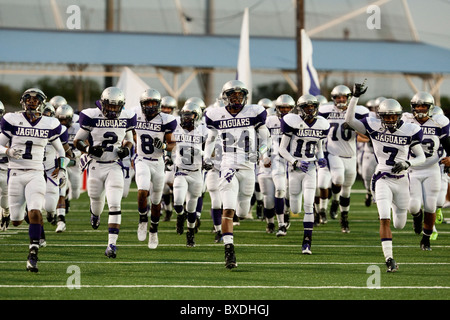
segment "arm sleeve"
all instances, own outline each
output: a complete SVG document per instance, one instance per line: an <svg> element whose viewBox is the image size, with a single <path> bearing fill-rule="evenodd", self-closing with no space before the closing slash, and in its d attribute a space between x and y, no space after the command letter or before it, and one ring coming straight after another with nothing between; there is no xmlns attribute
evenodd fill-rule
<svg viewBox="0 0 450 320"><path fill-rule="evenodd" d="M426 158L422 147L421 144L416 144L410 148L416 157L408 159L409 163L410 161L411 166L415 166L420 165L425 162Z"/></svg>
<svg viewBox="0 0 450 320"><path fill-rule="evenodd" d="M259 126L257 130L260 141L259 142L259 149L262 157L267 157L268 146L272 145L271 144L271 140L270 133L266 125L264 124L260 126Z"/></svg>
<svg viewBox="0 0 450 320"><path fill-rule="evenodd" d="M279 149L279 153L284 159L292 164L293 163L294 163L296 159L291 155L287 149L290 143L291 137L285 134L283 134L282 139L280 143Z"/></svg>
<svg viewBox="0 0 450 320"><path fill-rule="evenodd" d="M61 157L65 157L66 152L65 151L60 139L56 139L51 142L52 145L55 149L59 159L60 156Z"/></svg>
<svg viewBox="0 0 450 320"><path fill-rule="evenodd" d="M358 102L358 98L353 96L350 100L345 117L345 122L351 127L358 132L365 135L366 131L365 126L358 119L357 120L355 115L357 102Z"/></svg>
<svg viewBox="0 0 450 320"><path fill-rule="evenodd" d="M210 159L215 146L215 141L218 134L218 131L210 128L208 134L205 145L204 153L204 157Z"/></svg>

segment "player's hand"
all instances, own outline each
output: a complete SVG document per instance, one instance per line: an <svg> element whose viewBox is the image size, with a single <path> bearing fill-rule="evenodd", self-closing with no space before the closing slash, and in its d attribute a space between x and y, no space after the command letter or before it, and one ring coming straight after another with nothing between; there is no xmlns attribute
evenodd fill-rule
<svg viewBox="0 0 450 320"><path fill-rule="evenodd" d="M153 142L153 146L158 149L163 150L167 149L166 148L166 144L161 141L157 136L156 138L154 138Z"/></svg>
<svg viewBox="0 0 450 320"><path fill-rule="evenodd" d="M391 173L399 173L404 170L408 169L411 165L408 161L399 161L401 162L396 162L393 167L391 171L393 172Z"/></svg>
<svg viewBox="0 0 450 320"><path fill-rule="evenodd" d="M305 161L301 161L295 160L293 167L295 171L302 171L306 173L308 171L309 163L310 162Z"/></svg>
<svg viewBox="0 0 450 320"><path fill-rule="evenodd" d="M207 158L203 160L203 169L207 171L211 170L212 168L213 170L213 163L211 159Z"/></svg>
<svg viewBox="0 0 450 320"><path fill-rule="evenodd" d="M365 93L366 92L368 88L365 84L366 80L363 80L365 81L361 84L355 83L353 89L353 96L355 97L359 97Z"/></svg>
<svg viewBox="0 0 450 320"><path fill-rule="evenodd" d="M101 157L103 155L104 149L102 146L89 146L87 149L87 153L90 155L97 157Z"/></svg>
<svg viewBox="0 0 450 320"><path fill-rule="evenodd" d="M67 181L66 175L64 174L60 177L59 182L59 187L61 188L65 186Z"/></svg>
<svg viewBox="0 0 450 320"><path fill-rule="evenodd" d="M265 168L270 168L271 166L271 161L269 157L264 157L263 160L263 164Z"/></svg>
<svg viewBox="0 0 450 320"><path fill-rule="evenodd" d="M118 147L117 149L117 153L120 159L122 159L126 157L130 154L130 149L126 147Z"/></svg>
<svg viewBox="0 0 450 320"><path fill-rule="evenodd" d="M23 150L11 147L6 150L7 157L8 156L15 159L21 159L22 157Z"/></svg>
<svg viewBox="0 0 450 320"><path fill-rule="evenodd" d="M327 162L326 158L321 158L320 160L319 158L317 162L320 168L323 168L327 166Z"/></svg>

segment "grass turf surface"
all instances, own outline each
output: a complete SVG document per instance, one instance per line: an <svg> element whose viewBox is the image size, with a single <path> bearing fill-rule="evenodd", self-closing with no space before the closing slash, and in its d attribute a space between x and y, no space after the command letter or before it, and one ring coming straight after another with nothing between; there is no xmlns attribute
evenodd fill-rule
<svg viewBox="0 0 450 320"><path fill-rule="evenodd" d="M339 220L328 219L328 223L314 228L311 256L300 254L303 231L302 214L292 217L287 236L279 238L265 232L265 222L256 219L243 221L236 227L234 236L238 268L231 270L225 269L223 244L215 244L209 209L209 199L206 193L200 230L195 236L196 248L187 248L185 234L179 236L175 231L176 216L169 222L159 222L159 247L155 250L147 249L147 242L138 242L136 234L138 218L135 188L122 203L122 223L118 241L117 259L108 259L104 254L107 242L107 209L103 212L99 229L94 231L90 225L89 202L86 193L71 203L70 212L66 217L67 231L56 235L55 226L45 223L47 246L39 251L38 274L25 271L28 249L28 227L26 223L0 233L0 300L7 300L175 300L356 300L448 300L450 296L450 224L437 225L439 233L437 240L431 242L432 252L421 251L419 244L421 237L413 233L411 216L403 230L393 229L394 257L399 265L399 272L387 274L378 233L379 225L376 206L365 207L361 183L357 180L352 197L349 217L351 233L345 234L340 231ZM450 218L450 209L444 209L444 218ZM378 289L369 288L367 284L376 285ZM79 284L80 288L70 288Z"/></svg>

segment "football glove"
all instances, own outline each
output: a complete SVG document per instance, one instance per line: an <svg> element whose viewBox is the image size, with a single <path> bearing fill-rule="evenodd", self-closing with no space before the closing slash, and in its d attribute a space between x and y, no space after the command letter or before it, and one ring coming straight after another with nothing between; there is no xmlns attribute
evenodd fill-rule
<svg viewBox="0 0 450 320"><path fill-rule="evenodd" d="M207 158L208 159L204 159L203 164L203 169L207 171L211 170L212 168L213 170L213 163L211 159Z"/></svg>
<svg viewBox="0 0 450 320"><path fill-rule="evenodd" d="M321 158L320 160L319 158L317 162L320 168L323 168L327 166L327 160L325 158Z"/></svg>
<svg viewBox="0 0 450 320"><path fill-rule="evenodd" d="M11 147L7 149L6 154L10 157L16 159L20 159L22 158L22 154L23 150Z"/></svg>
<svg viewBox="0 0 450 320"><path fill-rule="evenodd" d="M102 146L88 146L87 149L87 153L90 155L97 157L101 157L103 155L104 149Z"/></svg>
<svg viewBox="0 0 450 320"><path fill-rule="evenodd" d="M126 157L130 154L130 149L126 147L118 147L117 149L117 153L120 159L122 159Z"/></svg>
<svg viewBox="0 0 450 320"><path fill-rule="evenodd" d="M157 136L156 138L154 138L153 142L153 146L158 149L165 150L166 148L166 144L161 141Z"/></svg>
<svg viewBox="0 0 450 320"><path fill-rule="evenodd" d="M353 96L355 97L359 97L365 93L369 87L365 86L366 78L362 84L355 83L353 89Z"/></svg>
<svg viewBox="0 0 450 320"><path fill-rule="evenodd" d="M391 171L394 173L399 173L404 170L408 169L411 165L410 162L406 161L399 161L401 162L396 162L393 167Z"/></svg>
<svg viewBox="0 0 450 320"><path fill-rule="evenodd" d="M302 171L306 173L308 171L309 163L310 162L305 161L301 161L295 160L294 164L293 162L293 167L295 171Z"/></svg>

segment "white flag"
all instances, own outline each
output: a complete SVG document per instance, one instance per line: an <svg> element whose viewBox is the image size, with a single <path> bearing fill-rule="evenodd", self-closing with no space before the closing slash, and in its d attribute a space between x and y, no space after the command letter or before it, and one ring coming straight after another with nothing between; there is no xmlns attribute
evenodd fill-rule
<svg viewBox="0 0 450 320"><path fill-rule="evenodd" d="M124 93L125 97L125 109L132 109L140 105L140 97L143 92L150 87L137 75L133 71L125 66L120 76L116 86L121 89Z"/></svg>
<svg viewBox="0 0 450 320"><path fill-rule="evenodd" d="M303 94L310 94L315 96L320 94L320 86L317 72L313 65L313 48L311 40L303 28L301 31L301 37L302 59L302 80Z"/></svg>
<svg viewBox="0 0 450 320"><path fill-rule="evenodd" d="M242 81L246 86L249 91L247 102L248 104L252 104L252 82L250 62L249 37L249 21L248 8L245 8L241 30L239 52L236 79Z"/></svg>

